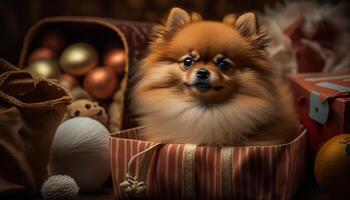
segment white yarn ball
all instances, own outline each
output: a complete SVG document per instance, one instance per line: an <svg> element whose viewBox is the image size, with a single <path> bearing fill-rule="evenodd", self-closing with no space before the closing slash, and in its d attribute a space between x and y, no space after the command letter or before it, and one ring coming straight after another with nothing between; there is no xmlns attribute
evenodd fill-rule
<svg viewBox="0 0 350 200"><path fill-rule="evenodd" d="M77 195L79 191L79 188L73 178L69 176L65 175L56 175L48 178L44 183L41 190L42 197L46 200L74 200Z"/></svg>
<svg viewBox="0 0 350 200"><path fill-rule="evenodd" d="M58 128L52 145L50 164L51 170L53 174L66 174L74 178L82 192L92 192L98 189L107 179L110 173L109 142L109 131L99 122L93 119L85 117L76 117L63 122Z"/></svg>

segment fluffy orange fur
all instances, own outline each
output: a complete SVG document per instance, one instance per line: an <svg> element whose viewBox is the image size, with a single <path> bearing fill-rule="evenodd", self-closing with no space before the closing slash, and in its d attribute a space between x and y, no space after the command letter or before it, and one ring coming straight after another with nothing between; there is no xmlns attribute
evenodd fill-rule
<svg viewBox="0 0 350 200"><path fill-rule="evenodd" d="M137 82L133 91L133 107L139 118L140 124L146 126L145 135L146 139L159 142L184 143L215 145L269 145L285 143L293 139L297 130L297 120L292 105L291 97L287 87L283 86L273 67L268 63L265 48L268 41L265 33L259 32L255 14L250 12L238 17L232 14L226 15L222 22L212 21L204 21L198 13L189 14L180 8L173 8L164 23L154 28L154 36L149 48L149 52L141 64L137 77ZM196 85L196 72L204 68L209 72L210 76L204 90ZM186 66L184 59L191 59L190 67ZM224 62L224 68L219 68L219 62Z"/></svg>

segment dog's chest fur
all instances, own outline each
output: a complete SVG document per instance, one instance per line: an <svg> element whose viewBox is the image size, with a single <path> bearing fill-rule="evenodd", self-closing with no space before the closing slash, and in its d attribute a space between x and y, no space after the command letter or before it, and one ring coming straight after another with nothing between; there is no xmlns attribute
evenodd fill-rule
<svg viewBox="0 0 350 200"><path fill-rule="evenodd" d="M257 127L269 121L268 118L274 119L273 113L276 113L275 108L270 102L258 99L253 99L250 97L238 97L242 99L236 99L229 102L218 105L207 106L196 102L185 102L175 99L167 99L168 103L163 102L156 105L147 105L152 107L153 112L148 114L143 118L143 123L146 127L146 137L151 140L165 142L170 141L174 143L219 144L225 144L229 145L236 144L241 144L247 140L246 136L256 131Z"/></svg>

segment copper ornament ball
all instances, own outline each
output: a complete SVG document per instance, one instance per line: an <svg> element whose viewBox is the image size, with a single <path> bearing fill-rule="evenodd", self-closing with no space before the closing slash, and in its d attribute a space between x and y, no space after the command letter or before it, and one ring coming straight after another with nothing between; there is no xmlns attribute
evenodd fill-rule
<svg viewBox="0 0 350 200"><path fill-rule="evenodd" d="M55 50L58 52L59 52L64 48L65 42L64 36L62 32L57 30L52 30L45 33L44 32L42 39L41 44L43 47L47 47Z"/></svg>
<svg viewBox="0 0 350 200"><path fill-rule="evenodd" d="M84 89L94 98L99 100L103 100L107 99L111 97L118 86L118 79L114 71L111 69L107 67L99 67L90 71L87 75L84 80Z"/></svg>
<svg viewBox="0 0 350 200"><path fill-rule="evenodd" d="M57 79L61 73L60 70L58 63L56 60L41 60L34 62L28 66L25 70L31 73L34 77L50 79Z"/></svg>
<svg viewBox="0 0 350 200"><path fill-rule="evenodd" d="M79 86L79 82L76 77L72 76L74 75L66 74L61 74L58 79L58 83L64 88L70 91L71 90L78 86Z"/></svg>
<svg viewBox="0 0 350 200"><path fill-rule="evenodd" d="M321 148L318 153L316 157L315 164L315 177L318 184L321 189L336 199L348 199L350 195L350 138L350 134L341 134L332 138L325 143Z"/></svg>
<svg viewBox="0 0 350 200"><path fill-rule="evenodd" d="M44 60L55 59L57 57L57 53L53 50L47 47L41 47L34 50L29 54L28 59L28 64L31 64L36 61L40 60Z"/></svg>
<svg viewBox="0 0 350 200"><path fill-rule="evenodd" d="M121 76L124 75L126 58L125 52L123 49L117 48L113 48L109 50L108 50L105 55L103 61L105 66L112 68L117 74Z"/></svg>
<svg viewBox="0 0 350 200"><path fill-rule="evenodd" d="M60 58L60 64L62 68L65 72L70 74L79 76L87 74L90 70L97 66L98 60L98 55L95 49L90 45L86 43L77 43L72 45L71 45L64 50Z"/></svg>

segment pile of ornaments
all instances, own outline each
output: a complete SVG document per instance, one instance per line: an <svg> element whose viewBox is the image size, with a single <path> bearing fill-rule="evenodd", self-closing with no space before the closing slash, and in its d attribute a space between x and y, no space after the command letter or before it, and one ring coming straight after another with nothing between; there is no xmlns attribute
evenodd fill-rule
<svg viewBox="0 0 350 200"><path fill-rule="evenodd" d="M102 58L91 44L81 42L75 43L65 46L65 38L61 31L50 31L43 35L40 44L41 46L32 50L28 57L26 70L30 72L37 77L49 79L57 79L59 84L69 91L72 91L77 88L83 89L94 100L102 101L110 99L118 88L121 78L124 74L125 62L126 57L124 50L117 45L107 47L103 54Z"/></svg>

